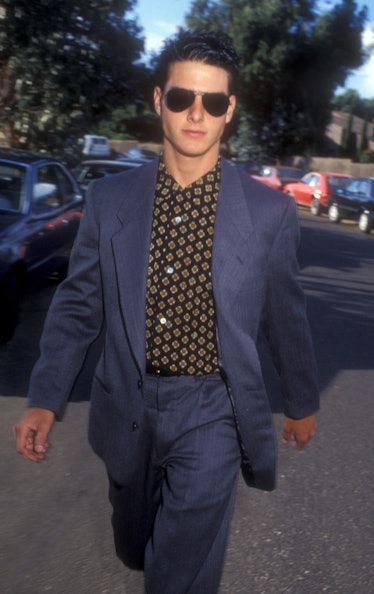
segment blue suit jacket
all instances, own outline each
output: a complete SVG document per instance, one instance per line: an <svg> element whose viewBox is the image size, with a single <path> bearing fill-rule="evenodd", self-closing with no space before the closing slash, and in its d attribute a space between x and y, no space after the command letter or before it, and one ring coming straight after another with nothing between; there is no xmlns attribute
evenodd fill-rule
<svg viewBox="0 0 374 594"><path fill-rule="evenodd" d="M71 257L69 275L56 292L41 341L41 355L32 373L29 394L29 405L51 409L60 417L90 345L104 327L104 346L92 382L89 435L92 447L105 463L108 471L120 484L128 481L142 462L142 425L143 411L142 382L145 371L145 294L155 185L158 165L157 160L142 167L94 182L88 190L85 212ZM297 268L296 252L299 235L296 207L292 198L269 189L223 160L221 186L217 207L212 262L212 279L216 311L221 365L226 375L233 404L243 456L243 474L248 484L267 490L274 489L276 448L271 413L256 346L260 322L264 327L280 376L285 414L298 419L317 411L318 395L316 367L302 291L296 278Z"/></svg>

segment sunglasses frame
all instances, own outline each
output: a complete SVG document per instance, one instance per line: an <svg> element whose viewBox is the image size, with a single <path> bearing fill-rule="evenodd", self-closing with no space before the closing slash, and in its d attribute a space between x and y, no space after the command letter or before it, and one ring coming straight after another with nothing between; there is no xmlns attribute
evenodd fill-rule
<svg viewBox="0 0 374 594"><path fill-rule="evenodd" d="M229 106L230 106L230 97L222 92L204 92L196 91L179 87L171 87L164 95L165 104L169 110L175 113L180 113L192 107L196 96L201 96L204 109L209 114L214 117L220 117L226 114ZM179 100L181 104L177 107L175 103L170 105L170 93L176 93L174 92L180 93ZM210 103L213 99L213 104L215 99L222 101L221 108L223 109L215 109Z"/></svg>

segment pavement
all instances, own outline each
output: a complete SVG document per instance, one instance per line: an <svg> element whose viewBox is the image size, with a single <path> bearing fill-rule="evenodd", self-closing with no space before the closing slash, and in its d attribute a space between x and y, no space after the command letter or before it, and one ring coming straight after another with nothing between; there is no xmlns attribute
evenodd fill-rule
<svg viewBox="0 0 374 594"><path fill-rule="evenodd" d="M319 420L319 434L304 452L298 452L287 446L279 446L278 489L270 494L250 489L240 480L226 563L220 594L320 594L372 594L374 590L372 520L373 504L372 477L372 442L370 434L352 438L352 427L361 426L364 412L343 393L348 386L355 387L355 374L344 373L324 396L324 413ZM15 453L11 428L23 410L25 399L0 397L1 422L0 447L3 453L0 465L1 486L0 503L1 514L0 581L2 594L142 594L142 573L127 570L116 558L113 549L105 470L90 449L85 435L88 402L71 402L63 422L56 425L52 437L52 448L47 461L40 464L31 463ZM372 403L372 391L360 395L361 403ZM337 430L335 420L343 411L345 420ZM281 415L276 415L275 421L279 433L281 429Z"/></svg>

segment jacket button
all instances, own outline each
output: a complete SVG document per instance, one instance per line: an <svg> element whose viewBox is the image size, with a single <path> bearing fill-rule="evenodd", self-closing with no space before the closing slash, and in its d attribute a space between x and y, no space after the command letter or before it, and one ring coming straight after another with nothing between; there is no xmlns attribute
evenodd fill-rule
<svg viewBox="0 0 374 594"><path fill-rule="evenodd" d="M138 382L138 389L141 389L143 385L143 383L141 379L139 379Z"/></svg>
<svg viewBox="0 0 374 594"><path fill-rule="evenodd" d="M138 430L138 426L137 422L133 422L132 425L132 430L134 431Z"/></svg>

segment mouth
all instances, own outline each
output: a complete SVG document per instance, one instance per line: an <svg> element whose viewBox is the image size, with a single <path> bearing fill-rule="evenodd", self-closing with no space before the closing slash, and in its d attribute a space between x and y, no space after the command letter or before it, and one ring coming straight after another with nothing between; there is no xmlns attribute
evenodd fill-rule
<svg viewBox="0 0 374 594"><path fill-rule="evenodd" d="M185 129L184 128L183 132L185 135L191 138L202 138L204 135L205 137L205 132L201 130Z"/></svg>

